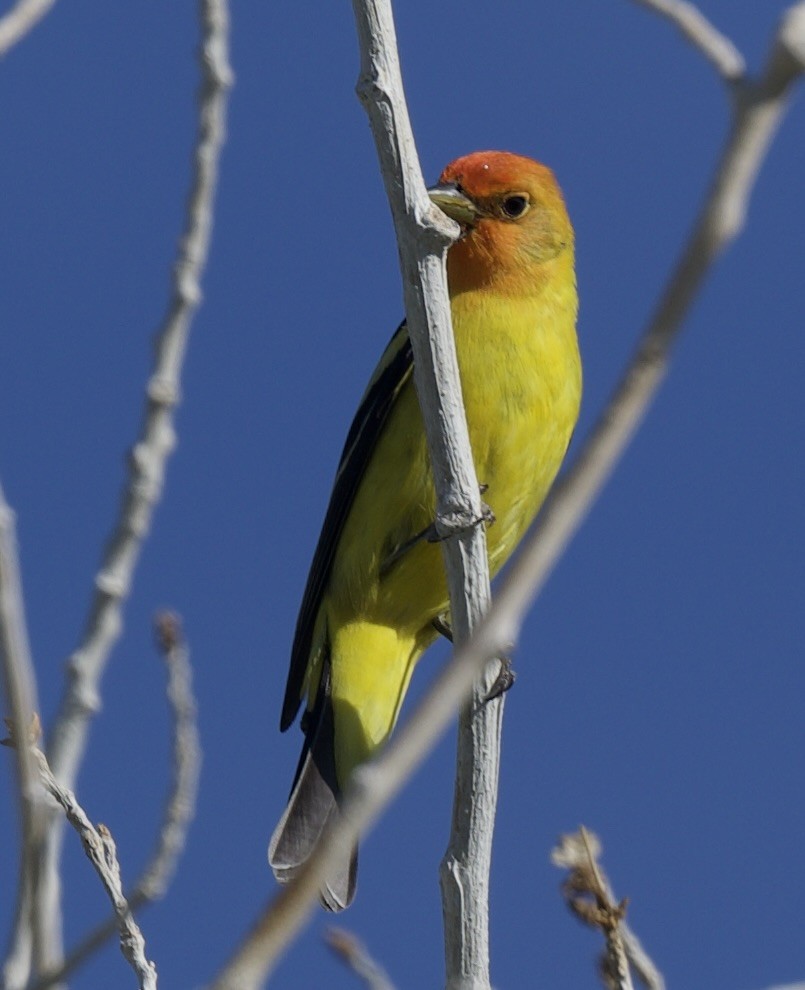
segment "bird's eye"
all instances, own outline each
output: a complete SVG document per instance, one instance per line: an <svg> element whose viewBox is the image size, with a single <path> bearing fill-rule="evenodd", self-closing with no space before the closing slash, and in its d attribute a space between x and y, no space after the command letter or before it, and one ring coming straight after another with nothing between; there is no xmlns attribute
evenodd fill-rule
<svg viewBox="0 0 805 990"><path fill-rule="evenodd" d="M523 194L513 194L505 198L502 203L502 210L505 216L511 219L517 219L523 216L527 211L530 205L527 195Z"/></svg>

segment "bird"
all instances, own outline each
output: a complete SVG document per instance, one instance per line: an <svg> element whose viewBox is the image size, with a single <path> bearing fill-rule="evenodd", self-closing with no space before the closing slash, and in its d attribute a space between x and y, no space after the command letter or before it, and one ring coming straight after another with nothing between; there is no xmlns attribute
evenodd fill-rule
<svg viewBox="0 0 805 990"><path fill-rule="evenodd" d="M416 662L441 632L449 634L449 602L441 550L433 538L435 495L423 424L413 381L413 356L405 322L391 339L367 387L347 435L297 619L279 728L285 732L305 703L301 721L304 743L288 802L269 844L269 862L279 883L290 882L310 856L325 826L339 814L339 803L352 771L375 753L393 729ZM533 159L508 152L484 151L462 156L448 165L428 193L432 202L460 225L460 237L447 251L446 268L457 359L474 463L486 506L488 559L493 576L509 557L540 508L565 456L580 410L582 375L576 328L578 306L574 258L574 233L559 186L551 170ZM356 896L357 849L323 880L319 898L326 909L339 912Z"/></svg>

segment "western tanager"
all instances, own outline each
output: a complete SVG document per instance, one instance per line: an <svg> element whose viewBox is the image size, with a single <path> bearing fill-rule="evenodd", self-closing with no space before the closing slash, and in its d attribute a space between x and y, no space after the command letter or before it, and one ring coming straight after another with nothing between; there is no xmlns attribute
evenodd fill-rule
<svg viewBox="0 0 805 990"><path fill-rule="evenodd" d="M392 338L368 386L347 437L297 621L281 721L283 732L292 723L303 700L307 703L302 720L305 742L286 811L272 836L268 858L279 881L289 881L309 855L329 818L338 813L338 801L353 768L371 756L392 731L416 661L436 637L449 606L441 549L425 537L435 513L434 493L420 410L414 388L410 342L404 323ZM462 226L462 236L448 251L447 271L458 363L475 467L494 521L487 530L489 561L492 574L504 563L537 513L561 464L577 419L581 392L581 370L575 329L577 309L573 230L558 186L550 169L530 159L505 152L479 152L460 158L447 167L429 193L433 202ZM323 904L333 911L347 906L354 897L357 859L355 855L329 877L321 892Z"/></svg>

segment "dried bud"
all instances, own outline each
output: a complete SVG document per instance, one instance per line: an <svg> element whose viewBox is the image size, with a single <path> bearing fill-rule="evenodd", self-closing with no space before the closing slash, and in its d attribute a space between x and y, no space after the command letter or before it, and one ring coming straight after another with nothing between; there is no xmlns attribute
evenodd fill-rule
<svg viewBox="0 0 805 990"><path fill-rule="evenodd" d="M167 610L157 613L154 623L158 647L164 654L173 650L181 643L182 637L181 619L176 613Z"/></svg>

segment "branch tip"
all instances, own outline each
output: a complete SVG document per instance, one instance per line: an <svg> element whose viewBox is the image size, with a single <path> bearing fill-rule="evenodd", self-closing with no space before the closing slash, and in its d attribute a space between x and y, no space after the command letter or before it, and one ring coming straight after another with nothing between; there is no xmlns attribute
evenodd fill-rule
<svg viewBox="0 0 805 990"><path fill-rule="evenodd" d="M781 19L776 40L777 53L784 54L789 63L788 69L792 79L805 72L805 2L800 2L787 9Z"/></svg>
<svg viewBox="0 0 805 990"><path fill-rule="evenodd" d="M579 921L602 932L605 940L605 950L599 961L602 978L606 987L615 990L632 990L630 965L643 984L650 990L665 990L664 978L625 921L629 899L616 900L600 862L602 844L596 835L581 825L576 833L562 836L550 855L553 864L570 872L561 887L567 906Z"/></svg>
<svg viewBox="0 0 805 990"><path fill-rule="evenodd" d="M353 933L341 928L331 927L325 931L324 936L325 943L335 955L363 981L368 990L394 990L386 973L370 955L366 947Z"/></svg>
<svg viewBox="0 0 805 990"><path fill-rule="evenodd" d="M154 628L158 648L163 654L167 654L183 644L183 635L180 615L174 612L165 610L157 613L154 620Z"/></svg>
<svg viewBox="0 0 805 990"><path fill-rule="evenodd" d="M638 3L670 21L690 44L711 64L722 79L729 87L741 90L746 79L746 65L742 54L728 37L722 34L693 3L682 0L634 0Z"/></svg>

